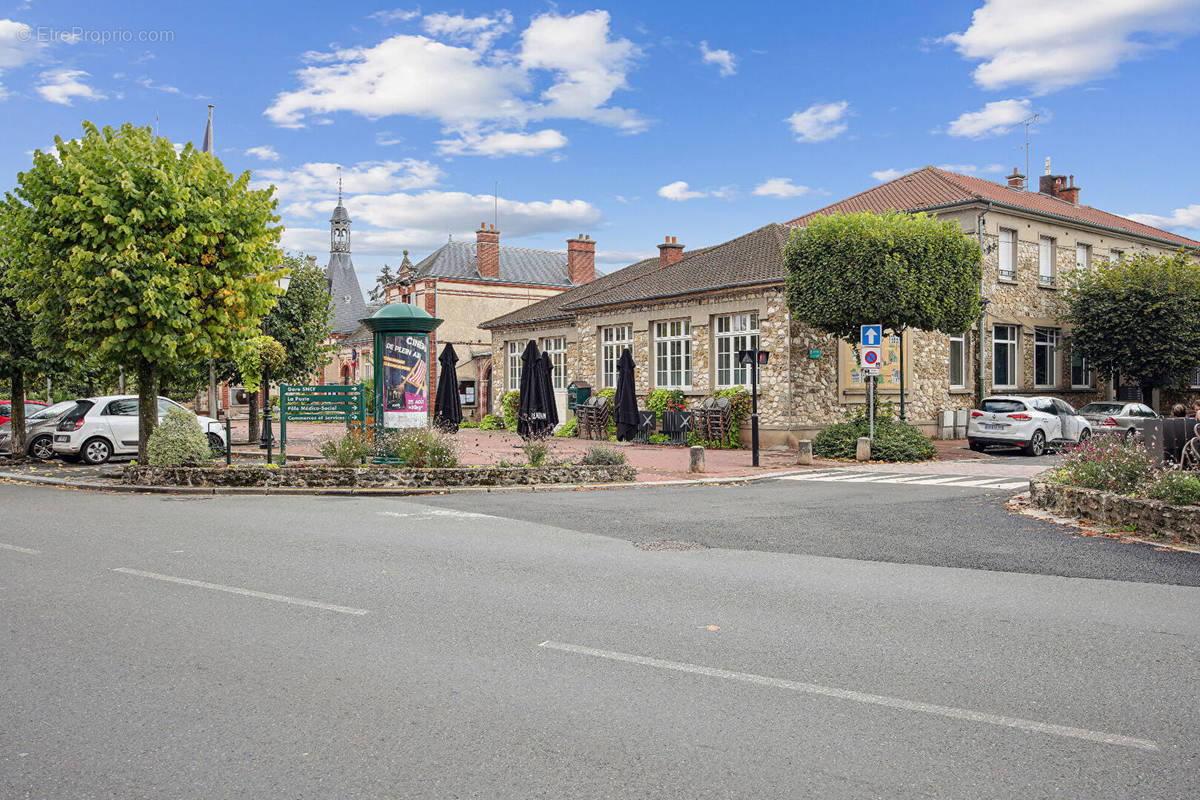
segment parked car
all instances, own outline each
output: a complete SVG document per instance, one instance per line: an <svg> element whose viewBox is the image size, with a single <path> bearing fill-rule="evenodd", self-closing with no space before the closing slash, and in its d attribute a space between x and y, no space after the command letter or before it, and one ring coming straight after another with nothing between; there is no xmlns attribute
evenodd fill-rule
<svg viewBox="0 0 1200 800"><path fill-rule="evenodd" d="M1087 419L1093 430L1097 433L1119 434L1128 440L1136 436L1140 430L1140 420L1157 419L1161 416L1144 404L1135 402L1109 401L1101 401L1087 404L1079 410L1079 414Z"/></svg>
<svg viewBox="0 0 1200 800"><path fill-rule="evenodd" d="M0 402L0 424L6 423L11 420L12 413L12 402L9 400L4 400ZM24 400L26 418L47 406L47 403L36 401Z"/></svg>
<svg viewBox="0 0 1200 800"><path fill-rule="evenodd" d="M44 406L26 418L25 442L28 455L39 460L49 460L55 457L53 449L53 434L60 417L76 405L76 401L64 401L50 406ZM0 424L0 453L11 453L12 445L11 421Z"/></svg>
<svg viewBox="0 0 1200 800"><path fill-rule="evenodd" d="M982 451L991 446L1020 447L1026 455L1041 456L1054 445L1084 442L1092 436L1092 425L1068 404L1058 398L1040 397L995 396L984 399L981 408L972 411L968 426L968 443L972 450Z"/></svg>
<svg viewBox="0 0 1200 800"><path fill-rule="evenodd" d="M114 456L137 454L139 439L138 398L135 394L81 399L58 421L54 435L53 451L66 460L82 460L89 464L102 464ZM207 417L196 416L201 428L206 434L214 453L225 449L225 433L219 421ZM177 407L195 416L193 412L168 398L158 397L158 415L160 423L170 407Z"/></svg>

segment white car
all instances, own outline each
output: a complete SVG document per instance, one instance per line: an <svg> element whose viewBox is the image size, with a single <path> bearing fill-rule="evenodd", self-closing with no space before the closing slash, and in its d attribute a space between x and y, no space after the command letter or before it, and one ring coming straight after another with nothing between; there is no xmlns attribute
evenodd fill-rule
<svg viewBox="0 0 1200 800"><path fill-rule="evenodd" d="M134 395L118 395L81 399L62 417L54 433L53 449L55 454L67 460L81 460L92 465L103 464L114 456L137 454L139 439L138 397ZM197 415L169 398L158 397L158 416L161 423L170 407L179 408L196 417L214 452L225 450L225 433L219 421Z"/></svg>
<svg viewBox="0 0 1200 800"><path fill-rule="evenodd" d="M990 446L1020 447L1026 455L1042 456L1053 445L1083 443L1093 435L1091 424L1068 404L1058 398L1040 397L993 396L984 399L981 409L972 410L968 426L967 436L970 449L980 452Z"/></svg>

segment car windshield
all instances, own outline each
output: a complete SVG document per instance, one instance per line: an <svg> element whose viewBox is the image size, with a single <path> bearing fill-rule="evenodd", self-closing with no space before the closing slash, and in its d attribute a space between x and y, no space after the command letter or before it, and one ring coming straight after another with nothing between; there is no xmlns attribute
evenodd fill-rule
<svg viewBox="0 0 1200 800"><path fill-rule="evenodd" d="M988 398L984 400L982 410L987 412L998 413L1008 413L1025 410L1027 406L1022 402L1017 400Z"/></svg>
<svg viewBox="0 0 1200 800"><path fill-rule="evenodd" d="M1114 403L1107 403L1093 402L1086 405L1080 409L1079 413L1084 415L1095 414L1115 414L1120 412L1124 408L1124 404Z"/></svg>
<svg viewBox="0 0 1200 800"><path fill-rule="evenodd" d="M32 420L41 420L53 418L75 406L76 401L63 401L42 409L28 418Z"/></svg>

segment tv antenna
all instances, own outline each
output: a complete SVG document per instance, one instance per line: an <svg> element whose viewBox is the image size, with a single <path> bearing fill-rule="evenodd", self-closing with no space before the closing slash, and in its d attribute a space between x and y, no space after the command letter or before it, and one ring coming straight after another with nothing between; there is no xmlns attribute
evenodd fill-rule
<svg viewBox="0 0 1200 800"><path fill-rule="evenodd" d="M1031 128L1040 119L1040 114L1036 113L1016 124L1025 126L1025 141L1022 148L1025 152L1026 172L1025 170L1026 180L1028 180L1030 163L1030 132Z"/></svg>

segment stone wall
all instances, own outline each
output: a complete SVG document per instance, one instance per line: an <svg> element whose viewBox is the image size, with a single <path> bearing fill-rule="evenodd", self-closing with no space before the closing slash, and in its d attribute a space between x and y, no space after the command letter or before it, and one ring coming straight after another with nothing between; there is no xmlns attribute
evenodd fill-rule
<svg viewBox="0 0 1200 800"><path fill-rule="evenodd" d="M1160 534L1194 544L1200 544L1200 506L1177 506L1158 501L1118 495L1051 482L1039 476L1031 481L1031 503L1036 507L1066 516L1081 518L1126 529L1131 525L1136 526L1137 533L1147 536Z"/></svg>

